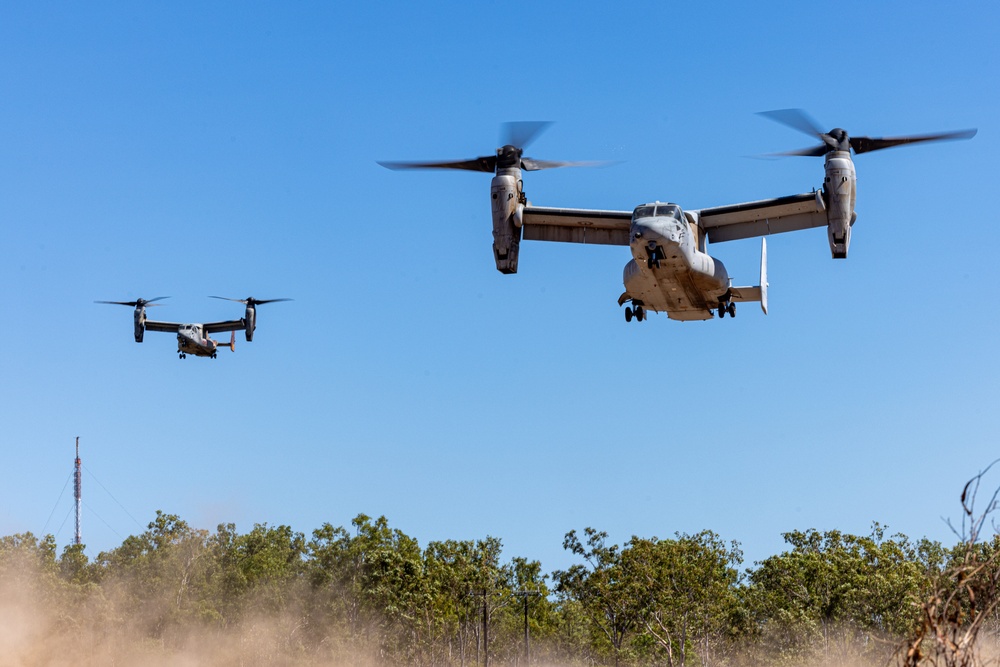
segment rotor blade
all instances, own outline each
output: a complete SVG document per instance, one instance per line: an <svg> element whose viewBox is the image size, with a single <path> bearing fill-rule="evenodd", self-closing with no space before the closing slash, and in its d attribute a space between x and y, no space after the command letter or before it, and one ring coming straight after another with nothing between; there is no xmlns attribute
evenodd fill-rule
<svg viewBox="0 0 1000 667"><path fill-rule="evenodd" d="M275 298L277 299L258 300L254 299L253 302L257 305L265 304L270 303L288 301L294 300L290 298Z"/></svg>
<svg viewBox="0 0 1000 667"><path fill-rule="evenodd" d="M760 112L756 115L761 115L811 136L816 136L821 137L824 133L813 119L801 109L794 108Z"/></svg>
<svg viewBox="0 0 1000 667"><path fill-rule="evenodd" d="M225 297L215 296L211 296L208 298L214 298L246 304L251 304L257 305L276 302L287 301L291 301L294 300L290 298L262 299L255 299L251 297L244 299L236 299Z"/></svg>
<svg viewBox="0 0 1000 667"><path fill-rule="evenodd" d="M501 145L512 145L519 148L524 148L528 145L540 134L553 123L550 121L516 121L502 124L501 137Z"/></svg>
<svg viewBox="0 0 1000 667"><path fill-rule="evenodd" d="M612 163L599 161L553 161L539 160L531 158L522 158L520 167L526 171L534 171L546 169L565 167L594 167L607 165Z"/></svg>
<svg viewBox="0 0 1000 667"><path fill-rule="evenodd" d="M900 137L874 138L868 137L850 137L851 146L857 154L908 144L921 142L969 139L976 135L978 129L968 129L968 130L922 135L915 135Z"/></svg>
<svg viewBox="0 0 1000 667"><path fill-rule="evenodd" d="M163 305L161 304L153 304L152 302L158 301L171 297L167 296L161 296L149 300L139 299L130 302L110 301L95 301L95 303L107 304L122 305L134 307L141 305Z"/></svg>
<svg viewBox="0 0 1000 667"><path fill-rule="evenodd" d="M814 147L782 152L765 154L765 157L807 156L812 156L817 157L822 156L831 150L829 146L825 144L821 144Z"/></svg>
<svg viewBox="0 0 1000 667"><path fill-rule="evenodd" d="M483 156L471 160L457 161L427 162L403 162L379 161L378 164L389 169L396 170L421 169L450 169L476 171L491 173L495 172L496 156Z"/></svg>

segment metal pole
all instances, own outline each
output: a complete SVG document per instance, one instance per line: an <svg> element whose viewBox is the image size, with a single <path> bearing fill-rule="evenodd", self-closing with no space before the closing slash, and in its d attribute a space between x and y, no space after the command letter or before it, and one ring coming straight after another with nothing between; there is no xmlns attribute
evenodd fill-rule
<svg viewBox="0 0 1000 667"><path fill-rule="evenodd" d="M528 612L528 602L529 596L539 596L540 592L521 590L514 593L514 595L522 597L523 603L524 629L524 645L525 667L530 667L530 650L529 635Z"/></svg>
<svg viewBox="0 0 1000 667"><path fill-rule="evenodd" d="M483 644L484 648L484 656L483 663L484 667L489 667L489 655L488 651L489 641L489 630L488 597L485 588L483 594L483 634L484 640Z"/></svg>
<svg viewBox="0 0 1000 667"><path fill-rule="evenodd" d="M530 667L529 633L528 620L528 595L523 596L524 626L525 663L525 667Z"/></svg>
<svg viewBox="0 0 1000 667"><path fill-rule="evenodd" d="M79 454L79 436L76 436L75 478L74 492L75 498L75 538L74 543L78 545L82 543L81 526L82 485L81 460Z"/></svg>

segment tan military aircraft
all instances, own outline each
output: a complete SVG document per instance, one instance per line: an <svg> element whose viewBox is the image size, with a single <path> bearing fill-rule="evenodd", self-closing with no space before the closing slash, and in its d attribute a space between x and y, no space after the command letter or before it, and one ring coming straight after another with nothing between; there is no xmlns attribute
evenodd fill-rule
<svg viewBox="0 0 1000 667"><path fill-rule="evenodd" d="M516 272L521 239L629 246L633 257L624 268L624 288L618 305L625 305L625 320L644 321L648 311L666 312L672 320L699 320L736 315L736 301L758 301L767 314L766 243L762 238L760 284L749 287L734 287L723 263L706 253L708 244L825 226L833 258L847 258L852 226L855 222L856 175L851 153L859 154L910 143L971 138L977 130L888 138L852 137L840 128L825 132L801 110L787 109L761 114L821 140L818 146L782 154L825 157L825 177L822 189L797 195L710 208L683 210L678 204L657 202L641 205L630 211L535 207L526 199L521 172L568 166L587 166L595 163L545 161L523 157L523 148L550 123L540 122L511 123L506 126L507 141L495 154L468 160L433 162L380 162L389 169L457 169L493 173L491 192L495 262L498 270L508 274Z"/></svg>

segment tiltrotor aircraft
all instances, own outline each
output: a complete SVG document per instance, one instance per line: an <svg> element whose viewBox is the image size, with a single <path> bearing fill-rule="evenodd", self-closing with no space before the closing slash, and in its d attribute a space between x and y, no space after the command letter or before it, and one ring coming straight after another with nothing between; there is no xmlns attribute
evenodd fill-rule
<svg viewBox="0 0 1000 667"><path fill-rule="evenodd" d="M851 137L840 127L824 133L801 109L785 109L761 114L819 139L820 145L778 155L825 156L825 180L819 191L745 203L684 211L677 204L656 202L637 206L633 211L599 210L536 207L526 199L521 172L594 163L546 161L523 157L523 148L551 123L525 122L506 124L506 143L492 155L469 160L430 162L379 162L389 169L455 169L494 173L491 186L494 255L497 269L506 274L516 273L521 239L630 246L633 258L624 268L624 291L618 303L625 306L625 320L644 321L648 311L666 312L672 320L702 320L736 314L735 301L758 301L767 314L766 243L762 238L760 284L752 287L734 287L723 263L707 254L707 244L826 226L833 258L846 259L855 220L856 175L851 153L859 154L910 143L971 138L977 130L888 138Z"/></svg>
<svg viewBox="0 0 1000 667"><path fill-rule="evenodd" d="M251 297L244 299L235 299L213 296L212 298L228 300L246 304L245 316L241 319L206 323L177 323L149 320L146 316L146 308L163 305L154 302L170 297L158 297L147 300L140 298L131 302L111 301L95 301L97 303L121 305L134 307L134 335L136 343L142 343L145 330L176 333L179 359L184 359L188 353L200 357L216 358L219 342L207 337L211 334L228 331L232 333L228 346L235 352L235 331L244 330L247 341L251 343L256 326L256 306L268 303L292 300L285 298L262 300Z"/></svg>

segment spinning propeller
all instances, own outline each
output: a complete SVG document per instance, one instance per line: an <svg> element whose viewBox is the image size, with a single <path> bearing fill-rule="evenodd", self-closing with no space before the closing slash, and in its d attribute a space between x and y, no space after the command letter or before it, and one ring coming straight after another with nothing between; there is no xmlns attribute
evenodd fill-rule
<svg viewBox="0 0 1000 667"><path fill-rule="evenodd" d="M774 154L780 156L823 156L832 151L853 151L859 154L907 144L934 141L942 141L972 138L977 133L976 129L931 134L881 138L863 137L850 137L846 131L839 127L824 133L815 121L801 109L784 109L758 113L782 124L819 139L823 142L819 146Z"/></svg>
<svg viewBox="0 0 1000 667"><path fill-rule="evenodd" d="M534 171L553 168L577 166L596 166L602 164L598 162L578 162L538 160L533 158L523 157L523 149L552 123L548 121L522 121L505 123L502 127L501 140L503 145L496 149L496 155L483 156L468 160L433 162L377 162L382 166L394 170L417 169L454 169L494 173L501 169L515 167L528 171Z"/></svg>
<svg viewBox="0 0 1000 667"><path fill-rule="evenodd" d="M244 323L244 329L247 342L252 341L256 325L256 306L269 303L287 301L293 300L289 298L265 299L256 299L252 296L245 299L238 299L216 296L210 296L213 298L231 301L247 305Z"/></svg>
<svg viewBox="0 0 1000 667"><path fill-rule="evenodd" d="M159 306L164 304L160 304L152 303L171 297L166 296L162 296L147 300L140 298L134 301L129 302L113 301L95 301L95 303L106 304L121 305L139 308L150 306Z"/></svg>
<svg viewBox="0 0 1000 667"><path fill-rule="evenodd" d="M275 302L290 301L293 299L287 298L279 298L275 299L259 300L252 297L249 297L245 299L238 299L216 296L211 296L208 298L213 298L232 301L244 304L251 307L255 307L257 305L265 304Z"/></svg>

